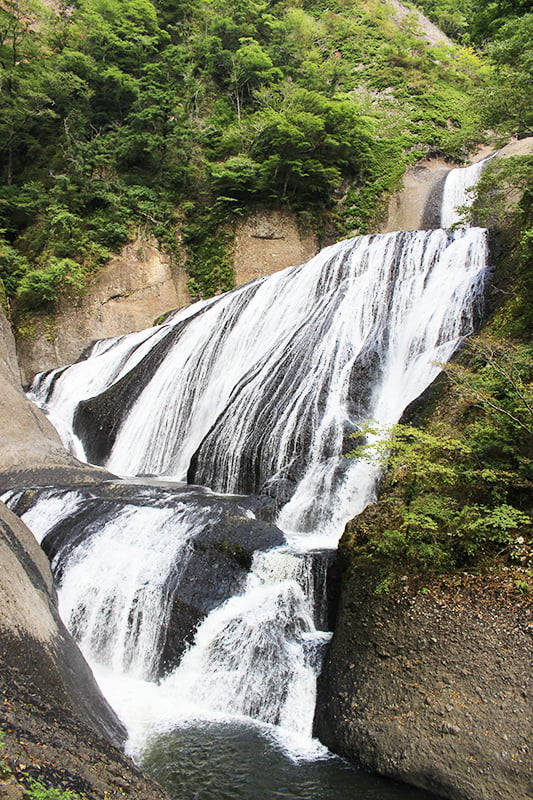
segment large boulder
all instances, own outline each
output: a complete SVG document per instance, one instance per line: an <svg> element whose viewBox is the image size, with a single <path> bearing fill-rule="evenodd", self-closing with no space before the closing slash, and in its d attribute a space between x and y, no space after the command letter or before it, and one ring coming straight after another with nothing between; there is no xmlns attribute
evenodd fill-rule
<svg viewBox="0 0 533 800"><path fill-rule="evenodd" d="M531 756L531 732L533 728L533 686L531 676L531 655L533 651L533 629L531 625L531 602L517 597L512 591L491 590L486 581L473 578L421 590L410 590L405 576L405 589L390 595L375 594L376 580L354 567L345 577L337 625L319 685L315 733L333 751L369 770L433 791L452 800L526 800L533 796L533 760Z"/></svg>

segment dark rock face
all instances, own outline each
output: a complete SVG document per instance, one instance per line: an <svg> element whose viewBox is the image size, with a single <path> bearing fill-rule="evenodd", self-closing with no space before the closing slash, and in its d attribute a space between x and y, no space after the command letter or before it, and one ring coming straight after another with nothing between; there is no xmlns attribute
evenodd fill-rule
<svg viewBox="0 0 533 800"><path fill-rule="evenodd" d="M344 581L338 622L320 682L315 722L316 734L332 750L363 767L456 800L527 800L533 796L533 760L531 756L531 732L533 728L533 687L531 677L533 634L531 626L531 605L489 596L483 588L456 590L453 597L437 592L413 594L407 590L392 598L374 595L375 580L354 569Z"/></svg>
<svg viewBox="0 0 533 800"><path fill-rule="evenodd" d="M171 611L165 632L161 660L160 674L164 675L176 667L188 645L192 642L197 627L210 611L238 593L244 588L252 562L254 552L283 544L284 538L279 529L269 523L248 519L226 510L214 525L204 529L192 542L192 554L180 579L170 590L172 596Z"/></svg>

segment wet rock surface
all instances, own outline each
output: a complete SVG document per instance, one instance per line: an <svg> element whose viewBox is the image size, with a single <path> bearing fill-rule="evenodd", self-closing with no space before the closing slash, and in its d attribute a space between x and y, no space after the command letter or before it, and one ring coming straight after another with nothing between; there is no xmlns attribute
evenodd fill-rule
<svg viewBox="0 0 533 800"><path fill-rule="evenodd" d="M533 623L531 602L486 591L482 582L452 591L404 591L391 596L374 594L376 580L355 568L344 581L337 625L320 682L315 723L317 736L334 751L363 767L457 800L527 800L533 796L533 760L531 750L531 732L533 728L533 689L530 666L533 649Z"/></svg>

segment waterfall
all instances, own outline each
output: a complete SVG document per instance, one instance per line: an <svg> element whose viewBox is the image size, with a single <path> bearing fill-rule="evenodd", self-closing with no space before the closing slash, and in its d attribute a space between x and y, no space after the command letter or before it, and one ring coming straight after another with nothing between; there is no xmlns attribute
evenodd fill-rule
<svg viewBox="0 0 533 800"><path fill-rule="evenodd" d="M305 695L313 696L318 660L314 645L324 639L315 629L310 608L302 588L295 579L283 574L273 575L267 582L253 568L244 594L233 598L210 614L196 632L195 646L187 652L179 667L169 680L196 708L239 714L308 734L311 729L313 705Z"/></svg>
<svg viewBox="0 0 533 800"><path fill-rule="evenodd" d="M179 313L159 328L116 340L92 351L85 360L35 384L33 393L60 431L67 446L76 441L90 460L121 476L151 474L207 486L217 492L245 494L260 493L274 497L281 511L280 526L295 537L314 534L313 546L335 545L340 526L357 509L356 493L364 506L372 489L363 489L359 466L341 456L353 448L350 435L370 418L393 424L439 372L438 362L446 361L479 320L486 261L485 230L473 228L450 233L443 230L408 232L359 237L328 248L308 263L258 280L194 309ZM90 458L89 448L102 458Z"/></svg>
<svg viewBox="0 0 533 800"><path fill-rule="evenodd" d="M465 203L477 168L451 171L446 184L442 229L363 236L334 244L307 263L253 281L226 294L173 313L161 326L96 344L77 364L36 377L30 395L46 412L73 453L124 478L106 489L44 490L30 500L20 491L5 497L43 541L51 559L58 586L61 613L80 644L110 700L129 727L131 752L138 755L150 734L200 718L250 717L300 741L311 739L315 683L328 633L324 600L327 577L321 548L334 548L345 523L372 500L377 476L367 461L345 457L354 447L353 435L371 421L390 426L399 420L406 406L424 391L466 336L472 334L481 318L487 267L486 230L475 228L444 229L457 222L454 207Z"/></svg>
<svg viewBox="0 0 533 800"><path fill-rule="evenodd" d="M473 192L482 172L490 157L462 169L455 169L450 171L445 182L441 207L441 216L440 223L442 228L451 228L455 225L462 223L463 212L461 210L470 205L473 199Z"/></svg>

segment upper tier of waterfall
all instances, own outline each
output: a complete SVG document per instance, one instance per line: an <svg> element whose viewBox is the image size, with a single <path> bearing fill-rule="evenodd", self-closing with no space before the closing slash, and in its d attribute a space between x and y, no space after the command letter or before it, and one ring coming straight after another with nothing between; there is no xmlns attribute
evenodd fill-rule
<svg viewBox="0 0 533 800"><path fill-rule="evenodd" d="M387 424L397 422L404 408L426 388L465 336L471 334L480 318L486 262L486 234L481 228L417 231L358 237L325 249L308 263L254 281L231 292L180 311L159 327L96 344L87 358L70 367L38 378L31 390L74 453L121 476L152 474L203 485L224 493L264 493L275 498L281 510L280 523L285 531L337 536L343 522L367 503L374 482L366 467L343 456L353 448L352 434L370 419Z"/></svg>
<svg viewBox="0 0 533 800"><path fill-rule="evenodd" d="M452 170L448 175L444 185L441 206L441 213L440 224L442 228L449 229L456 225L461 224L464 217L465 209L471 205L476 185L486 164L491 157L490 156L465 168Z"/></svg>

